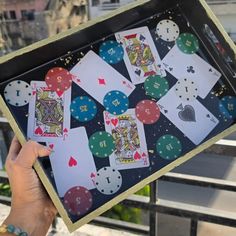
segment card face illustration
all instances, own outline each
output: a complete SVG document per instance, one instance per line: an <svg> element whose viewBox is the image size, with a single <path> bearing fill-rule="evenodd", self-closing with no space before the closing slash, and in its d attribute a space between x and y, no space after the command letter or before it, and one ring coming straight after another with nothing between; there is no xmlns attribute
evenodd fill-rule
<svg viewBox="0 0 236 236"><path fill-rule="evenodd" d="M118 90L122 92L128 96L132 93L135 88L135 86L111 66L107 63L95 53L93 51L89 51L72 69L70 73L74 75L73 81L83 89L100 103L103 105L103 99L107 93L113 90Z"/></svg>
<svg viewBox="0 0 236 236"><path fill-rule="evenodd" d="M55 142L48 142L47 145L49 147L53 150L50 156L50 160L57 189L58 193L60 197L64 197L65 193L71 188L77 186L81 186L86 188L89 190L95 188L93 180L96 173L96 167L94 161L93 156L89 149L88 143L88 139L86 131L84 127L80 127L73 129L69 130L67 138L64 140L55 140Z"/></svg>
<svg viewBox="0 0 236 236"><path fill-rule="evenodd" d="M194 101L188 102L182 100L176 95L175 90L175 85L168 93L157 102L160 108L163 115L167 118L187 137L196 145L200 144L217 125L218 125L219 121L215 116L202 105L199 101L195 99Z"/></svg>
<svg viewBox="0 0 236 236"><path fill-rule="evenodd" d="M148 27L142 27L134 29L120 32L115 34L117 41L123 45L124 53L124 60L130 76L133 83L136 84L143 83L148 76L153 75L157 75L166 76L166 73L164 69L161 69L161 60L158 53L150 33Z"/></svg>
<svg viewBox="0 0 236 236"><path fill-rule="evenodd" d="M47 86L45 82L33 81L32 80L31 85L33 89L33 97L30 101L29 106L29 112L27 133L27 137L35 141L39 141L44 142L56 139L64 139L70 127L70 108L69 110L71 95L71 89L69 89L60 96L55 92L50 90Z"/></svg>
<svg viewBox="0 0 236 236"><path fill-rule="evenodd" d="M180 51L176 44L169 52L162 61L162 66L171 74L177 79L188 78L195 80L199 88L200 88L199 95L201 98L205 98L220 78L222 74L218 71L208 63L201 58L201 57L196 54L186 54Z"/></svg>
<svg viewBox="0 0 236 236"><path fill-rule="evenodd" d="M144 128L143 124L136 118L134 109L130 109L125 113L118 116L112 115L104 110L104 119L105 127L106 131L112 134L115 140L116 144L116 149L113 153L109 158L111 166L119 170L124 169L129 169L147 167L149 166L149 160L146 141L145 135Z"/></svg>

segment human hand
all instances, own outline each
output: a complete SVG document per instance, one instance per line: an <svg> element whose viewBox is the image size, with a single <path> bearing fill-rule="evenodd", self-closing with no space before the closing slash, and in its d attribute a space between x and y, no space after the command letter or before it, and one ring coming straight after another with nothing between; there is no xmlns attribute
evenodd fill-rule
<svg viewBox="0 0 236 236"><path fill-rule="evenodd" d="M6 161L6 168L12 192L12 200L11 211L4 224L12 224L22 228L31 235L45 235L53 220L57 212L54 206L45 191L36 173L32 167L38 157L44 157L50 155L50 149L32 141L28 141L22 148L16 137L14 137Z"/></svg>

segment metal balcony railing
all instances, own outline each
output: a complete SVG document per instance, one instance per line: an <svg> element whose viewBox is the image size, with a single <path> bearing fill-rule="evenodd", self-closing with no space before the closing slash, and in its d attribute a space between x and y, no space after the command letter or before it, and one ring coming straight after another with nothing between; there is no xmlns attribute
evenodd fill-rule
<svg viewBox="0 0 236 236"><path fill-rule="evenodd" d="M236 0L207 0L207 3L210 5L216 5L231 4L236 4Z"/></svg>
<svg viewBox="0 0 236 236"><path fill-rule="evenodd" d="M121 7L121 4L119 3L103 3L99 5L99 9L102 11L108 11L117 9L117 8Z"/></svg>

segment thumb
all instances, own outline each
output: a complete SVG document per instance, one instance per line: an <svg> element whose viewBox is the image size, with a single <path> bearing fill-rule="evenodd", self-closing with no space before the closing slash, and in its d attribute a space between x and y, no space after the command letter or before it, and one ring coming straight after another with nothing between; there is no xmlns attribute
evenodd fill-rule
<svg viewBox="0 0 236 236"><path fill-rule="evenodd" d="M35 162L38 157L44 157L50 155L51 151L50 149L33 141L29 141L23 145L21 149L15 162L15 164L19 164L17 165L27 168L32 168Z"/></svg>

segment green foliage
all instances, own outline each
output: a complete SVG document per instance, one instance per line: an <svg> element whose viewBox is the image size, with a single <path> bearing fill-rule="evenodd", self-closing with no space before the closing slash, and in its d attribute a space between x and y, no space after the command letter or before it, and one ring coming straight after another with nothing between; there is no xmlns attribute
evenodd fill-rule
<svg viewBox="0 0 236 236"><path fill-rule="evenodd" d="M141 222L141 209L135 208L129 208L121 204L118 204L103 214L105 216L114 219L130 222L140 224ZM145 196L149 196L150 192L150 188L148 184L147 186L140 190L135 194Z"/></svg>
<svg viewBox="0 0 236 236"><path fill-rule="evenodd" d="M10 185L5 183L0 183L0 195L5 196L6 196L10 197L11 195Z"/></svg>

